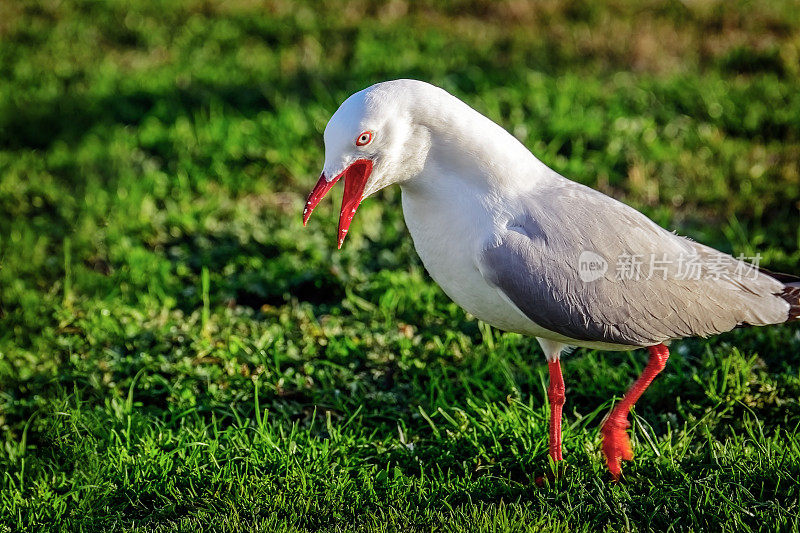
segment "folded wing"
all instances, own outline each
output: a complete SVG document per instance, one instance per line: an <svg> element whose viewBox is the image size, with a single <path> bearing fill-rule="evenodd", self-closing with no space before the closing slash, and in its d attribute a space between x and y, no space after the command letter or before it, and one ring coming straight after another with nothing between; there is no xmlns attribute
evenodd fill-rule
<svg viewBox="0 0 800 533"><path fill-rule="evenodd" d="M707 336L730 330L740 324L763 325L784 322L789 316L789 303L779 295L787 288L783 283L728 255L666 231L637 211L592 189L566 180L527 195L503 229L483 248L477 264L484 277L533 322L547 329L577 340L644 346L688 336Z"/></svg>

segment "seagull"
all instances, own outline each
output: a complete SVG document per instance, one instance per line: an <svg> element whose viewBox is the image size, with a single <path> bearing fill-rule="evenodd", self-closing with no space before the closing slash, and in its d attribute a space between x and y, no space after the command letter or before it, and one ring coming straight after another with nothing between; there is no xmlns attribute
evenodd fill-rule
<svg viewBox="0 0 800 533"><path fill-rule="evenodd" d="M400 185L404 218L416 250L428 273L448 296L470 314L499 329L535 337L547 358L549 375L547 395L550 404L549 455L557 466L562 461L561 420L566 393L559 358L570 347L620 351L647 348L650 358L641 375L609 413L601 427L602 450L613 480L620 480L622 461L634 458L627 432L629 411L668 361L670 341L693 336L706 337L739 327L778 324L800 318L800 277L768 271L666 230L636 210L608 196L559 175L534 156L521 142L494 122L441 88L418 80L396 80L375 84L347 98L333 115L324 130L325 158L322 174L307 200L303 213L304 226L317 205L338 180L344 179L344 191L338 226L338 248L342 245L361 200L390 185Z"/></svg>

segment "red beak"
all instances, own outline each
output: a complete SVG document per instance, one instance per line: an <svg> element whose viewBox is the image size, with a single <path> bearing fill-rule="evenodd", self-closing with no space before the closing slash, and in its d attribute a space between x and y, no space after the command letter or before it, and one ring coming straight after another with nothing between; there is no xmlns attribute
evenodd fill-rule
<svg viewBox="0 0 800 533"><path fill-rule="evenodd" d="M367 159L359 159L351 164L342 172L329 181L328 181L323 173L308 197L303 213L303 222L305 226L314 209L326 194L343 175L345 179L344 193L340 212L338 230L338 249L341 247L356 211L363 199L363 194L366 183L371 173L373 165L372 161Z"/></svg>

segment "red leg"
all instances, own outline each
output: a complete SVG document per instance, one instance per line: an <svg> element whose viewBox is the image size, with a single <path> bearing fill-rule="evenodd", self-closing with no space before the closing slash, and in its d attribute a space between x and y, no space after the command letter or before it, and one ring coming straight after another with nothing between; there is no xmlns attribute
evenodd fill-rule
<svg viewBox="0 0 800 533"><path fill-rule="evenodd" d="M633 455L630 443L626 430L629 425L627 418L629 411L658 374L663 370L669 356L669 351L664 344L647 347L650 355L648 364L637 381L632 385L620 403L615 406L608 417L601 430L603 441L602 448L607 461L608 468L615 480L618 480L621 473L621 460L632 460Z"/></svg>
<svg viewBox="0 0 800 533"><path fill-rule="evenodd" d="M551 410L549 441L549 453L554 461L562 461L561 425L562 411L565 400L565 388L560 366L560 360L548 363L550 382L547 392Z"/></svg>

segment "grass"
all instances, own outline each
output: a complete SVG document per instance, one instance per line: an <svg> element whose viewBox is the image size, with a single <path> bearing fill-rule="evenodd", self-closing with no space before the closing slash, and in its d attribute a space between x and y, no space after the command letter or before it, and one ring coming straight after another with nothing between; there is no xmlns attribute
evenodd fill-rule
<svg viewBox="0 0 800 533"><path fill-rule="evenodd" d="M610 484L599 451L598 423L643 367L646 354L578 351L564 359L566 475L549 487L536 488L531 481L547 469L546 365L536 342L480 324L447 299L424 272L403 225L398 190L387 190L362 205L342 252L335 251L336 200L319 207L308 229L300 226L301 203L321 170L323 125L346 95L384 78L415 77L441 85L508 128L552 168L630 203L664 225L736 255L760 253L767 268L797 273L800 262L800 10L795 2L554 2L357 2L353 3L45 1L0 3L0 531L30 530L139 531L255 530L268 531L588 530L681 531L797 530L800 526L800 335L797 325L739 330L711 339L678 342L666 370L636 407L632 433L637 458L626 466L626 483Z"/></svg>

